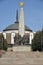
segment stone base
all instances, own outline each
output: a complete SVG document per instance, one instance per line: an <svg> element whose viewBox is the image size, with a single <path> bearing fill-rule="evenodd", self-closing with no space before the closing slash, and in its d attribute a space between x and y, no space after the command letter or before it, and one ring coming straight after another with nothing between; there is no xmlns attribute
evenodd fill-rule
<svg viewBox="0 0 43 65"><path fill-rule="evenodd" d="M12 46L11 48L8 48L7 51L13 51L13 50Z"/></svg>
<svg viewBox="0 0 43 65"><path fill-rule="evenodd" d="M11 49L13 49L13 51L31 51L31 46L15 46Z"/></svg>

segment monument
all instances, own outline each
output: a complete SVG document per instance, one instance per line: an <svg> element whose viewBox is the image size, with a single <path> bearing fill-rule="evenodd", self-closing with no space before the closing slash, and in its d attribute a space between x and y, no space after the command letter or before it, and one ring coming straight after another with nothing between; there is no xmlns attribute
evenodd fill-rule
<svg viewBox="0 0 43 65"><path fill-rule="evenodd" d="M19 3L20 7L20 15L18 13L18 9L16 12L16 21L15 22L11 24L3 30L2 34L3 34L5 39L6 39L8 44L8 48L12 46L14 51L15 49L15 47L18 46L17 50L18 48L20 48L18 49L23 48L22 49L27 47L24 46L30 47L27 49L31 49L30 48L34 34L33 36L33 32L34 33L28 26L23 23L25 23L24 18L24 3L22 2ZM19 15L19 19L18 20L18 15ZM0 34L1 34L1 33L0 32ZM22 46L23 46L24 47L22 47ZM20 47L19 47L19 46L20 46Z"/></svg>
<svg viewBox="0 0 43 65"><path fill-rule="evenodd" d="M25 33L25 31L24 20L24 9L23 11L24 3L22 2L18 3L20 4L20 14L19 25L19 36L20 34L22 38Z"/></svg>

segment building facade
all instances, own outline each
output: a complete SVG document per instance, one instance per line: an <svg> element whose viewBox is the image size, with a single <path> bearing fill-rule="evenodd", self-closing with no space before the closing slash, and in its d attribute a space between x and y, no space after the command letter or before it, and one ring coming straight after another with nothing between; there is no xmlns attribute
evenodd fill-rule
<svg viewBox="0 0 43 65"><path fill-rule="evenodd" d="M14 44L13 45L15 44L14 39L15 35L19 35L17 34L21 35L22 38L24 34L25 35L28 35L29 37L29 44L31 45L32 44L32 40L34 36L34 32L27 26L23 23L25 22L24 19L24 7L23 9L24 3L22 1L20 4L20 17L18 21L18 11L17 9L16 15L16 19L15 23L12 24L7 27L2 31L4 32L0 32L0 34L3 34L5 39L7 40L8 45Z"/></svg>

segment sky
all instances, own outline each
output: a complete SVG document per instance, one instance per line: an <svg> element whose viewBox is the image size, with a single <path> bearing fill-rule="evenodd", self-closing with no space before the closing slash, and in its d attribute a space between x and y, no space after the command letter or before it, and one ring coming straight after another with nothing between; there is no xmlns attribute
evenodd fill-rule
<svg viewBox="0 0 43 65"><path fill-rule="evenodd" d="M16 20L16 10L18 10L18 14L20 15L20 8L19 4L20 2L24 2L24 21L27 26L34 31L34 32L42 29L43 27L43 0L0 0L0 31L4 30L7 26L13 24Z"/></svg>

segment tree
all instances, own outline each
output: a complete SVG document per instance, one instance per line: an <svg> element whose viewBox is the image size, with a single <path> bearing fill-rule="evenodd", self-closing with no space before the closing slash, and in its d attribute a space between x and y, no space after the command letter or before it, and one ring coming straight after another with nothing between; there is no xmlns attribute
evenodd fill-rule
<svg viewBox="0 0 43 65"><path fill-rule="evenodd" d="M6 51L8 46L6 39L5 40L3 34L1 34L0 37L0 49L2 49Z"/></svg>
<svg viewBox="0 0 43 65"><path fill-rule="evenodd" d="M36 33L32 41L32 47L31 47L33 51L38 51L36 50L41 51L43 50L43 30L41 31L36 32Z"/></svg>
<svg viewBox="0 0 43 65"><path fill-rule="evenodd" d="M41 35L41 49L43 52L43 30L42 28Z"/></svg>
<svg viewBox="0 0 43 65"><path fill-rule="evenodd" d="M2 33L0 36L0 49L3 49L3 43L2 45L3 41L2 43L3 37Z"/></svg>
<svg viewBox="0 0 43 65"><path fill-rule="evenodd" d="M8 44L5 38L3 41L3 50L5 50L6 51L8 47Z"/></svg>

